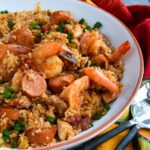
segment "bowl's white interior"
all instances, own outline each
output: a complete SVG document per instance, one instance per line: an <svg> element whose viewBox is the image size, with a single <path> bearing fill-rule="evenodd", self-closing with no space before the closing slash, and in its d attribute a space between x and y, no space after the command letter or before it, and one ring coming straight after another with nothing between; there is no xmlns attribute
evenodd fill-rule
<svg viewBox="0 0 150 150"><path fill-rule="evenodd" d="M78 135L77 137L84 135L89 132L111 119L112 117L113 116L117 114L127 102L128 100L131 96L134 90L138 80L140 72L140 60L138 51L137 46L135 42L128 31L119 22L108 14L94 7L80 2L75 0L29 0L31 1L23 0L0 0L0 10L16 11L29 10L35 8L35 4L40 1L42 9L59 10L67 10L71 11L74 17L78 19L85 18L90 25L93 25L95 22L100 21L103 25L102 29L101 30L110 40L113 46L117 47L122 43L127 40L129 40L131 44L132 48L130 52L124 57L125 67L124 77L122 81L122 82L124 86L122 91L118 99L112 103L111 108L107 115L104 116L101 120L94 122L94 126L88 130ZM75 144L73 142L69 147ZM81 142L86 140L88 139L84 139L84 140L79 142ZM105 128L110 125L109 123ZM68 147L67 145L65 149ZM91 136L92 137L87 137L89 138L93 137Z"/></svg>

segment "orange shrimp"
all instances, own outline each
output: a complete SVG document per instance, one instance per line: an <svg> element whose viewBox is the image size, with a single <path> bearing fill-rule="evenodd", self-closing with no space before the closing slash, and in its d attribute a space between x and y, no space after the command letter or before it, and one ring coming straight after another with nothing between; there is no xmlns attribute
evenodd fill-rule
<svg viewBox="0 0 150 150"><path fill-rule="evenodd" d="M22 28L18 29L14 31L10 34L9 43L14 44L16 44L24 46L29 48L33 48L34 43L34 39L31 31L27 28Z"/></svg>
<svg viewBox="0 0 150 150"><path fill-rule="evenodd" d="M97 69L99 68L92 67L88 67L87 69L86 67L84 71L87 76L92 80L98 84L104 87L114 93L120 92L119 91L119 90L118 86L107 78L104 74L103 72L102 74L102 72Z"/></svg>
<svg viewBox="0 0 150 150"><path fill-rule="evenodd" d="M123 56L124 55L130 50L131 46L130 42L128 41L125 42L119 46L117 50L113 53L110 59L111 64L112 63L115 63L121 60Z"/></svg>
<svg viewBox="0 0 150 150"><path fill-rule="evenodd" d="M71 21L75 22L75 21L71 15L70 13L63 11L56 11L53 13L52 14L50 18L50 23L53 24L58 24L65 21Z"/></svg>
<svg viewBox="0 0 150 150"><path fill-rule="evenodd" d="M108 63L108 59L102 54L98 54L98 55L92 57L91 60L94 61L100 65L106 63Z"/></svg>
<svg viewBox="0 0 150 150"><path fill-rule="evenodd" d="M89 31L85 31L80 40L80 49L82 53L82 54L89 55L87 54L94 55L95 55L99 53L99 49L101 44L102 38L98 31L93 31L90 33Z"/></svg>
<svg viewBox="0 0 150 150"><path fill-rule="evenodd" d="M46 78L50 78L55 76L61 73L63 65L63 63L61 59L57 56L56 55L61 51L65 51L69 53L73 53L70 50L63 46L59 43L55 42L47 42L40 45L40 46L35 49L32 53L32 60L33 66L34 66L36 70L41 71L45 74Z"/></svg>
<svg viewBox="0 0 150 150"><path fill-rule="evenodd" d="M17 55L21 54L25 54L31 51L33 49L30 48L15 44L6 44L0 43L0 61L4 59L3 58L7 55L7 51L9 51L9 52L14 54Z"/></svg>
<svg viewBox="0 0 150 150"><path fill-rule="evenodd" d="M81 91L87 89L89 86L89 80L88 76L84 76L76 80L63 90L61 94L60 95L64 100L68 101L70 107L76 110L78 110L80 106L80 99L79 94L80 96Z"/></svg>

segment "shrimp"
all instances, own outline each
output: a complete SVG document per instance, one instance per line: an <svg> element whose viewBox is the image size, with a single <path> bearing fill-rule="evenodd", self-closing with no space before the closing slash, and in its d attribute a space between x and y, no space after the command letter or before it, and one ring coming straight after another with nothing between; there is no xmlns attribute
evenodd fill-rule
<svg viewBox="0 0 150 150"><path fill-rule="evenodd" d="M102 37L99 33L98 31L93 31L90 33L89 31L85 31L80 40L80 49L82 53L82 54L89 55L87 54L94 55L95 55L99 53L99 49L102 41Z"/></svg>
<svg viewBox="0 0 150 150"><path fill-rule="evenodd" d="M21 69L18 69L18 70L14 75L11 82L11 87L14 89L18 90L21 86L21 82L23 75L23 71L22 73Z"/></svg>
<svg viewBox="0 0 150 150"><path fill-rule="evenodd" d="M6 44L0 43L0 61L4 59L3 58L7 55L7 51L9 51L9 52L14 54L17 55L21 54L25 54L31 51L31 49L20 45L14 44Z"/></svg>
<svg viewBox="0 0 150 150"><path fill-rule="evenodd" d="M75 22L75 21L69 12L61 11L56 11L53 13L52 14L50 18L50 23L53 24L58 24L65 21L71 21Z"/></svg>
<svg viewBox="0 0 150 150"><path fill-rule="evenodd" d="M117 50L113 53L110 59L111 64L112 63L115 63L119 61L120 61L123 56L124 55L130 50L131 46L130 42L128 41L125 42L119 46Z"/></svg>
<svg viewBox="0 0 150 150"><path fill-rule="evenodd" d="M98 55L92 57L91 60L94 61L100 65L106 63L108 63L108 59L102 54L98 54Z"/></svg>
<svg viewBox="0 0 150 150"><path fill-rule="evenodd" d="M33 66L34 66L36 70L41 71L45 74L46 78L48 78L48 79L52 77L56 76L60 73L61 73L63 67L63 63L61 59L57 56L56 55L61 51L65 51L71 53L73 53L70 50L64 47L59 43L55 42L48 42L44 43L35 49L32 53L32 60Z"/></svg>
<svg viewBox="0 0 150 150"><path fill-rule="evenodd" d="M98 68L90 67L86 68L85 68L84 72L88 77L99 85L103 86L104 87L113 93L118 93L119 91L119 89L117 85L108 79L102 71L98 70Z"/></svg>
<svg viewBox="0 0 150 150"><path fill-rule="evenodd" d="M79 97L82 90L88 89L89 85L89 80L88 76L84 76L76 80L63 90L61 94L60 93L60 97L67 101L68 102L70 107L76 110L78 110L80 106L80 97Z"/></svg>
<svg viewBox="0 0 150 150"><path fill-rule="evenodd" d="M16 44L24 46L29 48L33 48L34 43L34 39L31 31L27 28L22 28L18 29L14 31L10 34L9 43L14 44Z"/></svg>

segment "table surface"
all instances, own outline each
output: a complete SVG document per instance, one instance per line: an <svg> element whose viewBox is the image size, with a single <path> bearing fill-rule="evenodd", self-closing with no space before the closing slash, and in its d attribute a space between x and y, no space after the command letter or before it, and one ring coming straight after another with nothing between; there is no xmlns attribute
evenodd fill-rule
<svg viewBox="0 0 150 150"><path fill-rule="evenodd" d="M123 0L125 3L130 5L131 4L137 4L150 5L150 0Z"/></svg>

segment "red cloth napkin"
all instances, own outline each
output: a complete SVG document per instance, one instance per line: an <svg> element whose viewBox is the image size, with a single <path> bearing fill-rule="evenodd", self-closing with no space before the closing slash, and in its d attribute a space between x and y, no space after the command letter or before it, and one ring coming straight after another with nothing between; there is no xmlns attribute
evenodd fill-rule
<svg viewBox="0 0 150 150"><path fill-rule="evenodd" d="M92 0L96 5L104 9L114 15L127 25L131 30L137 39L141 47L143 54L145 67L144 78L150 77L150 6L138 5L127 6L120 0Z"/></svg>

